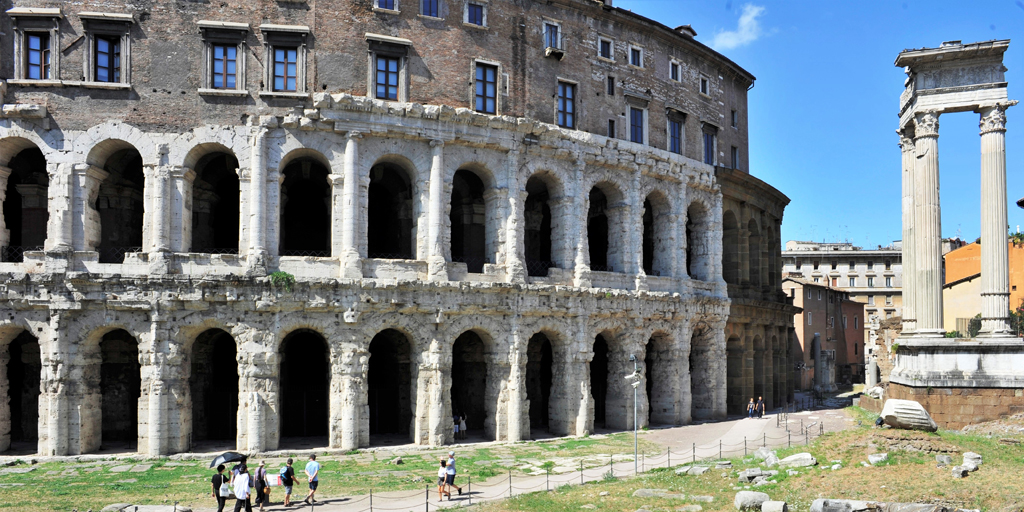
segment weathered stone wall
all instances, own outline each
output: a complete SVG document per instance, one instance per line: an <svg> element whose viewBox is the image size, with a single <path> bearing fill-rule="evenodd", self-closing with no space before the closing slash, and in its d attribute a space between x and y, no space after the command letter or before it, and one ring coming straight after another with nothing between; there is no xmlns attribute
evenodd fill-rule
<svg viewBox="0 0 1024 512"><path fill-rule="evenodd" d="M1024 412L1024 393L1021 389L1003 388L971 388L965 387L957 388L913 387L894 383L890 383L887 388L886 398L913 400L921 403L941 428L957 430L971 424L994 420Z"/></svg>

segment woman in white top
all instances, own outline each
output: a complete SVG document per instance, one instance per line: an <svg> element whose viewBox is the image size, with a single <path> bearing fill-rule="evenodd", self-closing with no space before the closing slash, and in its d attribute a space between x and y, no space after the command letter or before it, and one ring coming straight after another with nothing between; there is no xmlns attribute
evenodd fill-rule
<svg viewBox="0 0 1024 512"><path fill-rule="evenodd" d="M239 468L238 473L232 480L232 485L236 499L236 503L234 508L234 512L239 512L244 506L245 512L252 512L252 509L249 497L250 495L250 486L251 480L244 463Z"/></svg>
<svg viewBox="0 0 1024 512"><path fill-rule="evenodd" d="M440 465L438 471L438 490L439 502L443 500L443 495L447 495L451 501L450 492L446 492L445 489L447 472L446 469L446 461L442 458L440 461Z"/></svg>

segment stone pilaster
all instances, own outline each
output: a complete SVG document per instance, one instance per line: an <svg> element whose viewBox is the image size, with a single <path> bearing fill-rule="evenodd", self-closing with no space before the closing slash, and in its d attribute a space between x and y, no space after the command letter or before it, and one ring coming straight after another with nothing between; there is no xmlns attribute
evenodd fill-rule
<svg viewBox="0 0 1024 512"><path fill-rule="evenodd" d="M429 180L428 227L428 252L427 256L428 272L428 280L435 281L444 281L448 279L443 243L442 230L444 226L444 211L445 207L444 198L444 140L432 140L430 144L431 148L431 164Z"/></svg>
<svg viewBox="0 0 1024 512"><path fill-rule="evenodd" d="M574 286L584 288L591 286L589 251L589 240L587 234L588 200L588 191L582 189L581 185L586 162L580 157L575 163L573 171L573 184L574 194L571 211L568 216L570 223L567 235L569 240L576 240L576 244L574 260Z"/></svg>
<svg viewBox="0 0 1024 512"><path fill-rule="evenodd" d="M249 217L249 244L247 258L248 272L258 275L266 274L267 270L268 249L267 240L267 213L268 203L267 198L268 172L265 160L265 151L267 128L261 126L255 128L252 139L250 195L248 199Z"/></svg>
<svg viewBox="0 0 1024 512"><path fill-rule="evenodd" d="M529 404L526 391L526 380L527 346L523 339L518 324L518 318L512 317L510 328L510 339L508 353L509 374L506 388L507 396L507 408L506 412L507 430L506 441L515 442L529 439L530 426L529 419ZM525 418L523 412L526 411Z"/></svg>
<svg viewBox="0 0 1024 512"><path fill-rule="evenodd" d="M99 212L95 208L100 186L109 174L105 171L98 167L86 164L75 164L73 170L75 195L72 206L72 228L73 246L76 251L95 251L101 241L101 229Z"/></svg>
<svg viewBox="0 0 1024 512"><path fill-rule="evenodd" d="M1006 109L1016 102L980 109L981 161L981 274L982 324L978 337L1008 337L1010 333L1008 319L1009 307L1009 280L1007 218L1006 152L1005 139Z"/></svg>
<svg viewBox="0 0 1024 512"><path fill-rule="evenodd" d="M278 379L279 371L279 354L272 350L274 333L254 327L237 338L238 347L237 370L239 377L238 402L238 411L236 427L236 444L238 450L253 452L277 449L279 445L278 412L280 383Z"/></svg>
<svg viewBox="0 0 1024 512"><path fill-rule="evenodd" d="M939 188L939 162L938 149L939 113L935 112L916 113L915 136L916 161L915 166L915 211L914 225L916 233L915 242L915 298L916 334L923 336L942 336L944 332L942 318L942 284L941 223Z"/></svg>
<svg viewBox="0 0 1024 512"><path fill-rule="evenodd" d="M646 281L647 276L643 266L644 253L643 246L644 224L643 226L644 201L640 194L640 180L641 170L639 166L633 166L627 197L628 204L624 209L624 223L626 228L624 246L620 246L620 251L624 272L630 273L635 276L635 289L639 291L645 291L649 289ZM657 243L654 243L654 251L657 247Z"/></svg>
<svg viewBox="0 0 1024 512"><path fill-rule="evenodd" d="M47 169L49 180L45 199L49 217L47 224L46 240L43 245L46 251L69 251L73 248L72 237L72 204L75 193L73 171L71 164L48 164Z"/></svg>
<svg viewBox="0 0 1024 512"><path fill-rule="evenodd" d="M507 206L507 216L505 220L505 250L506 280L510 283L526 283L527 271L524 263L525 257L525 245L523 241L525 220L523 211L527 194L524 186L519 183L519 165L520 153L517 147L508 151L507 160L507 185L506 190Z"/></svg>
<svg viewBox="0 0 1024 512"><path fill-rule="evenodd" d="M900 145L902 152L902 249L902 295L903 299L902 312L902 334L912 334L916 329L916 309L915 305L916 293L916 231L914 227L915 211L915 184L916 152L912 126L898 132L900 136Z"/></svg>
<svg viewBox="0 0 1024 512"><path fill-rule="evenodd" d="M191 169L177 166L172 168L170 173L171 205L169 222L170 226L169 245L171 252L191 252L192 245L193 184L197 174Z"/></svg>
<svg viewBox="0 0 1024 512"><path fill-rule="evenodd" d="M342 269L341 274L342 278L357 279L362 277L361 263L357 241L359 229L357 224L360 217L359 185L360 181L358 162L359 139L363 136L360 132L350 130L347 134L343 165L343 186L340 218L336 214L335 219L341 218L340 241L340 254Z"/></svg>
<svg viewBox="0 0 1024 512"><path fill-rule="evenodd" d="M364 385L367 381L369 353L355 344L340 344L337 355L332 354L330 394L329 400L330 424L329 447L350 450L360 448L360 432L363 426L364 410L367 410L367 391ZM369 419L367 414L367 425Z"/></svg>

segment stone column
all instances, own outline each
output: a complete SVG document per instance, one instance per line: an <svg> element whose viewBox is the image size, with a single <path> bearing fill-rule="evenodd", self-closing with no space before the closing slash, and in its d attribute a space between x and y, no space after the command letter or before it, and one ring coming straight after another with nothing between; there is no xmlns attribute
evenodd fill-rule
<svg viewBox="0 0 1024 512"><path fill-rule="evenodd" d="M147 221L143 223L147 228L143 234L147 238L144 249L149 253L160 252L166 252L170 251L169 238L170 232L168 218L168 214L170 207L170 198L169 171L166 167L153 165L144 166L145 194L148 198L145 214Z"/></svg>
<svg viewBox="0 0 1024 512"><path fill-rule="evenodd" d="M526 394L526 367L527 358L526 351L518 324L518 318L513 315L510 326L511 336L508 355L510 367L507 388L508 407L506 411L507 435L506 441L513 442L529 439L529 405ZM524 425L523 411L528 414Z"/></svg>
<svg viewBox="0 0 1024 512"><path fill-rule="evenodd" d="M914 193L915 200L914 223L915 233L915 304L916 334L922 336L943 336L942 285L941 223L939 187L939 167L938 148L939 112L922 112L915 115L915 151L916 155Z"/></svg>
<svg viewBox="0 0 1024 512"><path fill-rule="evenodd" d="M444 224L444 160L443 156L444 140L432 140L430 144L431 150L431 166L429 180L428 229L428 252L427 256L428 270L428 280L435 281L446 281L448 278L442 238L442 231Z"/></svg>
<svg viewBox="0 0 1024 512"><path fill-rule="evenodd" d="M267 219L267 206L266 193L268 176L265 161L265 148L267 132L267 128L261 126L255 128L251 158L251 176L249 206L249 234L250 244L248 249L247 264L249 272L256 274L265 274L268 256L266 223Z"/></svg>
<svg viewBox="0 0 1024 512"><path fill-rule="evenodd" d="M110 174L100 168L86 164L76 164L73 169L75 194L72 206L72 230L73 248L77 251L95 251L101 241L101 227L99 214L95 206L101 184Z"/></svg>
<svg viewBox="0 0 1024 512"><path fill-rule="evenodd" d="M343 162L343 185L341 206L340 253L342 267L341 278L360 279L362 275L359 250L357 244L357 238L358 229L357 222L360 217L358 153L358 144L362 134L356 131L348 131L346 138L346 144Z"/></svg>
<svg viewBox="0 0 1024 512"><path fill-rule="evenodd" d="M634 166L627 195L629 204L625 209L626 215L625 223L627 227L627 237L625 241L629 244L620 248L620 252L625 272L635 274L635 289L645 291L649 289L647 283L647 276L643 267L644 252L643 247L643 232L644 228L643 221L644 200L640 195L640 180L641 170L639 166ZM654 243L655 249L658 243Z"/></svg>
<svg viewBox="0 0 1024 512"><path fill-rule="evenodd" d="M917 328L915 303L916 293L916 231L914 227L915 211L915 185L916 153L913 127L907 127L899 132L902 155L902 285L903 306L902 331L904 335L913 333Z"/></svg>
<svg viewBox="0 0 1024 512"><path fill-rule="evenodd" d="M1009 280L1007 218L1007 196L1005 150L1005 137L1006 109L1015 103L1009 103L981 109L980 133L981 137L981 273L982 321L979 337L1006 337L1010 335L1008 318L1009 308Z"/></svg>
<svg viewBox="0 0 1024 512"><path fill-rule="evenodd" d="M186 167L173 167L170 174L173 206L170 213L170 230L169 243L171 252L189 252L192 248L192 241L193 185L196 174L193 170Z"/></svg>
<svg viewBox="0 0 1024 512"><path fill-rule="evenodd" d="M365 349L356 348L352 350L346 350L342 355L341 367L345 369L341 375L341 385L336 387L340 390L340 442L339 447L343 450L352 450L360 447L361 430L363 424L364 410L368 410L367 403L367 395L365 385L367 381L369 354ZM366 420L367 424L369 419L367 414Z"/></svg>
<svg viewBox="0 0 1024 512"><path fill-rule="evenodd" d="M572 223L566 234L569 240L576 239L576 246L574 264L574 287L591 287L589 252L589 240L587 234L588 206L588 191L583 190L581 185L586 161L579 157L574 164L573 181L574 197L572 203L572 210L568 216Z"/></svg>
<svg viewBox="0 0 1024 512"><path fill-rule="evenodd" d="M46 203L49 216L44 247L47 251L68 251L72 249L72 224L73 220L72 207L75 192L73 170L70 164L48 164L49 183L46 188L47 192Z"/></svg>
<svg viewBox="0 0 1024 512"><path fill-rule="evenodd" d="M507 176L507 198L508 204L507 215L504 225L506 280L510 283L526 283L527 271L524 262L525 257L524 230L525 221L523 212L526 196L525 187L520 185L518 172L520 153L517 147L508 151L506 168Z"/></svg>

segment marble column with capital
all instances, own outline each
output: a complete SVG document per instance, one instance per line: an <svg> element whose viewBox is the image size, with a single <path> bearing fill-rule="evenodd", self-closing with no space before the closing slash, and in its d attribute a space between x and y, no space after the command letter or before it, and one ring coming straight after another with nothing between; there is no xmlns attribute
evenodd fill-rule
<svg viewBox="0 0 1024 512"><path fill-rule="evenodd" d="M944 336L943 323L941 229L941 214L939 190L939 158L938 154L939 112L920 112L915 115L915 168L914 185L915 275L913 279L915 283L914 300L916 323L916 336Z"/></svg>
<svg viewBox="0 0 1024 512"><path fill-rule="evenodd" d="M359 212L359 179L358 158L359 140L363 135L357 131L349 131L346 136L346 144L343 163L342 205L340 239L340 253L342 268L342 277L352 279L358 279L362 277L361 260L358 249L357 240Z"/></svg>
<svg viewBox="0 0 1024 512"><path fill-rule="evenodd" d="M1008 337L1010 333L1008 320L1009 306L1009 276L1007 222L1007 203L1005 141L1006 109L1017 102L1010 102L980 109L981 165L981 276L982 322L979 337Z"/></svg>
<svg viewBox="0 0 1024 512"><path fill-rule="evenodd" d="M447 265L444 257L442 233L444 208L444 157L443 152L444 140L431 140L430 144L431 148L431 164L429 180L428 229L428 252L427 256L428 272L428 281L447 281Z"/></svg>
<svg viewBox="0 0 1024 512"><path fill-rule="evenodd" d="M915 276L916 265L915 240L916 232L914 228L915 209L914 204L914 184L916 159L913 127L908 127L899 132L902 155L902 168L901 172L902 182L902 291L903 300L902 333L909 334L916 330L915 286L916 282Z"/></svg>

